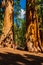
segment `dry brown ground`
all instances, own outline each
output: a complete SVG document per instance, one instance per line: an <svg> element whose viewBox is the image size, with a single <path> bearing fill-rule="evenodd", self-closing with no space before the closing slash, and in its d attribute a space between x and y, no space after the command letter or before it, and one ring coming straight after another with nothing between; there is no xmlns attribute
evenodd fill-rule
<svg viewBox="0 0 43 65"><path fill-rule="evenodd" d="M0 48L0 65L43 65L43 53L30 53L25 51L10 49L12 48Z"/></svg>

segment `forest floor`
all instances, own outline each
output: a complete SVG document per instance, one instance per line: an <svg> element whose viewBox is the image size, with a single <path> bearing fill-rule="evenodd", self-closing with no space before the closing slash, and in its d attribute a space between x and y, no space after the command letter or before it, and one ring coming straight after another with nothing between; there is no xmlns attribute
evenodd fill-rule
<svg viewBox="0 0 43 65"><path fill-rule="evenodd" d="M0 48L0 65L43 65L43 53L31 53L26 51L18 50L10 48Z"/></svg>

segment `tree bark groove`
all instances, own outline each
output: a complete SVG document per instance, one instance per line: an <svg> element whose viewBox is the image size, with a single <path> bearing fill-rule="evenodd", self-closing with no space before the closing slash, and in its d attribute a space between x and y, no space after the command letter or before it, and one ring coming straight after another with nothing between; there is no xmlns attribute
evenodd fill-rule
<svg viewBox="0 0 43 65"><path fill-rule="evenodd" d="M38 25L38 19L37 12L35 4L35 0L27 0L26 9L26 43L28 51L35 52L39 52L40 51L41 53L42 49L41 42L39 30Z"/></svg>
<svg viewBox="0 0 43 65"><path fill-rule="evenodd" d="M13 21L14 23L13 18L13 16L14 12L13 14L14 10L13 6L14 0L5 0L5 11L4 16L4 20L3 31L2 29L3 34L1 36L0 40L0 44L4 44L8 43L6 44L10 43L14 43L13 32Z"/></svg>

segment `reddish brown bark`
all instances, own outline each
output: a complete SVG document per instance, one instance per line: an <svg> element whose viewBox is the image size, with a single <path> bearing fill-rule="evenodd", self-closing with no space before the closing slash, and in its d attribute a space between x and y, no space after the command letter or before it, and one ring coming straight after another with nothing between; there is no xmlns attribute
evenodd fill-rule
<svg viewBox="0 0 43 65"><path fill-rule="evenodd" d="M39 31L38 24L38 19L37 12L35 4L35 0L27 0L26 8L27 6L26 11L26 42L28 50L34 52L42 51L41 43ZM32 48L33 48L33 49L32 50Z"/></svg>
<svg viewBox="0 0 43 65"><path fill-rule="evenodd" d="M13 32L13 13L14 9L13 11L14 7L13 9L13 2L15 1L11 0L4 0L6 1L4 7L5 5L5 9L4 20L3 31L2 29L3 34L1 36L0 40L0 44L5 44L8 43L6 44L10 43L12 44L13 42L14 44ZM2 4L3 6L3 3Z"/></svg>

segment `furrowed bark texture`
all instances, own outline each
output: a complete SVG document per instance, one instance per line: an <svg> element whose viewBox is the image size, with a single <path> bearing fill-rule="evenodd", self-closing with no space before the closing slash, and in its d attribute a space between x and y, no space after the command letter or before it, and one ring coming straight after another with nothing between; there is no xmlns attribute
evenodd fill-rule
<svg viewBox="0 0 43 65"><path fill-rule="evenodd" d="M26 44L28 51L35 52L43 51L42 50L42 48L41 43L39 30L38 25L38 19L37 12L35 4L35 0L27 0L26 9Z"/></svg>
<svg viewBox="0 0 43 65"><path fill-rule="evenodd" d="M3 34L1 36L0 40L0 44L3 44L14 43L13 32L13 22L14 24L13 20L13 16L14 12L13 14L14 10L13 5L14 1L12 0L5 0L5 11L4 16L4 20L3 31L2 29Z"/></svg>

